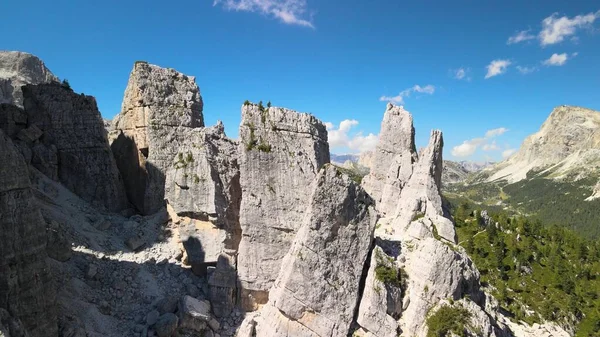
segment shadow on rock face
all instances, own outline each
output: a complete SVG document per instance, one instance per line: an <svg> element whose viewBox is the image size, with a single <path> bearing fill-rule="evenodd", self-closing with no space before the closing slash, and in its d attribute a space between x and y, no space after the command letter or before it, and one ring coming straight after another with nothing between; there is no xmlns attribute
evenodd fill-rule
<svg viewBox="0 0 600 337"><path fill-rule="evenodd" d="M148 176L148 172L146 166L147 148L146 152L139 150L133 138L126 136L122 131L111 144L111 148L118 168L124 181L126 193L129 200L139 212L144 213L144 196L146 192L146 185ZM153 170L159 173L160 170Z"/></svg>

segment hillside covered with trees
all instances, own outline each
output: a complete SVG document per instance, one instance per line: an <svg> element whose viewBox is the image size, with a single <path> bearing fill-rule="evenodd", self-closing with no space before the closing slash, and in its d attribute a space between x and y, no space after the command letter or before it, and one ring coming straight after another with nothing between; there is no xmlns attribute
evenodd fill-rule
<svg viewBox="0 0 600 337"><path fill-rule="evenodd" d="M512 216L504 211L490 211L490 215L481 217L481 207L463 201L459 206L453 208L459 243L466 250L478 267L482 281L499 301L502 308L515 320L531 323L551 320L575 331L575 336L600 336L600 241L583 236L572 230L558 225L545 226L541 221L522 216Z"/></svg>

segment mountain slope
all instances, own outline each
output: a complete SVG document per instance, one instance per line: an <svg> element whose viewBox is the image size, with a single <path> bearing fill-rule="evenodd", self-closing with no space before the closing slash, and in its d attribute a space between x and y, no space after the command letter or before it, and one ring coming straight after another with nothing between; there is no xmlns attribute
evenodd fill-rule
<svg viewBox="0 0 600 337"><path fill-rule="evenodd" d="M591 109L569 106L559 106L553 110L538 132L527 137L518 152L508 159L469 177L462 183L445 186L446 197L454 201L467 200L483 205L506 209L512 212L528 215L548 225L566 226L591 237L600 237L600 215L597 211L600 207L600 124L600 113Z"/></svg>
<svg viewBox="0 0 600 337"><path fill-rule="evenodd" d="M600 112L580 107L562 105L554 109L539 131L526 138L518 152L508 159L483 172L487 175L484 180L489 181L507 180L512 183L527 178L527 174L533 171L537 172L550 173L550 177L557 178L571 178L576 180L589 175L600 168Z"/></svg>

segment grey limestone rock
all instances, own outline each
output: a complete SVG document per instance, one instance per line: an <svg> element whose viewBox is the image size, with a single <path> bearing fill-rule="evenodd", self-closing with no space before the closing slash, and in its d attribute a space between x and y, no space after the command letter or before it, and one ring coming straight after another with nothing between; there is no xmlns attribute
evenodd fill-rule
<svg viewBox="0 0 600 337"><path fill-rule="evenodd" d="M109 147L101 117L94 98L90 96L79 95L58 84L41 84L23 86L24 102L28 128L21 131L37 137L28 136L25 140L29 142L38 137L40 141L33 148L33 164L51 178L57 178L66 187L85 200L95 205L111 211L118 211L127 207L127 201L122 180ZM41 138L37 136L36 128L40 130Z"/></svg>
<svg viewBox="0 0 600 337"><path fill-rule="evenodd" d="M447 211L443 208L441 193L440 194L442 167L443 163L442 156L443 140L441 131L437 130L433 130L430 137L430 141L428 145L422 152L414 166L412 175L401 192L395 213L396 218L393 223L394 227L401 232L407 231L409 226L412 221L420 217L424 217L430 220L429 229L434 235L455 243L456 237L454 225Z"/></svg>
<svg viewBox="0 0 600 337"><path fill-rule="evenodd" d="M143 62L136 62L130 76L124 96L121 112L114 118L111 134L111 147L126 183L127 194L131 202L144 214L153 214L164 206L166 169L173 164L178 149L175 138L181 135L182 129L204 127L202 112L203 105L199 90L193 77L189 77L174 70L163 68Z"/></svg>
<svg viewBox="0 0 600 337"><path fill-rule="evenodd" d="M332 165L326 165L320 172L312 186L312 192L302 224L288 253L283 259L281 270L269 295L269 302L261 308L257 317L253 318L257 323L255 329L256 336L345 336L349 334L359 297L359 286L366 259L370 249L377 217L372 200L364 190Z"/></svg>
<svg viewBox="0 0 600 337"><path fill-rule="evenodd" d="M388 104L382 121L378 144L374 153L370 173L363 180L363 186L378 204L378 210L383 214L393 213L402 189L412 174L413 165L417 158L415 143L415 134L412 115L402 107Z"/></svg>
<svg viewBox="0 0 600 337"><path fill-rule="evenodd" d="M242 303L246 309L254 309L256 305L265 303L268 298L268 291L277 277L281 266L281 262L288 250L302 222L311 192L311 185L321 167L329 161L329 151L326 128L321 122L311 115L282 108L266 108L253 104L245 104L242 108L242 119L240 127L239 159L240 163L240 183L242 190L242 200L240 208L240 224L243 234L239 247L238 264L238 273L242 288Z"/></svg>
<svg viewBox="0 0 600 337"><path fill-rule="evenodd" d="M58 82L58 78L54 76L41 60L37 57L31 54L17 51L0 51L0 103L13 104L23 108L23 94L21 90L22 86L28 84L37 84L53 82Z"/></svg>
<svg viewBox="0 0 600 337"><path fill-rule="evenodd" d="M184 296L179 303L179 327L182 328L198 332L202 332L206 329L211 318L210 311L210 303L207 301L201 301L189 296Z"/></svg>
<svg viewBox="0 0 600 337"><path fill-rule="evenodd" d="M0 161L2 165L0 176L0 309L4 309L16 320L20 321L31 337L54 336L58 335L55 302L55 290L52 283L50 271L46 263L46 238L45 223L40 212L35 203L31 188L27 167L22 157L9 138L0 129Z"/></svg>

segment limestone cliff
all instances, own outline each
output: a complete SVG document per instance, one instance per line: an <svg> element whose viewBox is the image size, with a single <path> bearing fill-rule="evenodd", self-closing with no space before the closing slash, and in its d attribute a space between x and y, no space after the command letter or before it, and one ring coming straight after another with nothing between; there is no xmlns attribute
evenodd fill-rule
<svg viewBox="0 0 600 337"><path fill-rule="evenodd" d="M129 199L142 214L153 214L164 206L166 175L166 170L173 166L174 159L178 154L177 144L172 144L184 129L204 126L202 111L203 105L199 89L193 77L189 77L174 70L163 68L143 62L136 62L130 75L128 84L124 95L121 113L114 118L111 135L112 147L120 170L124 177Z"/></svg>
<svg viewBox="0 0 600 337"><path fill-rule="evenodd" d="M17 137L32 146L32 164L49 177L58 181L85 200L111 211L119 211L128 207L128 204L122 180L110 150L102 119L94 97L77 94L61 85L53 83L51 84L29 85L23 87L25 112L27 116L27 128L23 129Z"/></svg>
<svg viewBox="0 0 600 337"><path fill-rule="evenodd" d="M311 191L310 187L320 168L330 160L325 125L311 115L274 107L265 108L261 105L245 104L242 108L239 151L240 163L240 183L242 190L242 200L240 208L240 223L242 235L238 256L238 273L243 291L242 300L246 308L265 303L268 298L268 291L277 277L283 259L296 235L306 211L306 207Z"/></svg>
<svg viewBox="0 0 600 337"><path fill-rule="evenodd" d="M246 320L245 325L254 327L256 337L312 336L331 337L349 335L360 295L359 287L364 265L371 247L372 235L377 218L372 199L365 193L363 189L332 165L326 165L319 173L311 187L312 194L307 202L304 218L289 251L283 259L280 272L269 295L269 302L254 316Z"/></svg>
<svg viewBox="0 0 600 337"><path fill-rule="evenodd" d="M445 306L467 311L468 318L464 323L465 328L471 335L484 336L512 336L513 331L519 330L519 336L534 336L530 329L510 322L508 318L502 315L495 299L484 292L479 281L479 271L461 247L457 245L453 221L443 207L440 191L443 161L442 156L443 139L440 131L432 131L429 144L420 154L412 166L411 171L399 193L395 210L381 219L375 232L375 247L372 254L356 321L360 327L354 334L368 337L425 336L428 332L427 318ZM401 163L390 159L396 154L387 153L390 172L400 172ZM549 325L556 335L564 336L569 335L555 325ZM393 137L396 142L401 134L387 133L380 141L386 143L388 137ZM388 106L386 115L395 108ZM373 173L369 178L375 180L377 176ZM379 156L385 156L385 151L380 151ZM384 203L375 206L387 208Z"/></svg>
<svg viewBox="0 0 600 337"><path fill-rule="evenodd" d="M58 335L57 328L54 285L51 280L51 273L46 263L46 238L45 223L34 201L27 168L22 156L7 136L0 129L0 160L2 167L0 174L0 333L1 336L3 323L10 321L5 328L10 336L21 336L19 330L27 332L30 337L53 337Z"/></svg>
<svg viewBox="0 0 600 337"><path fill-rule="evenodd" d="M238 143L226 137L222 123L212 127L204 128L202 99L194 78L171 69L163 68L143 62L136 62L130 76L124 97L121 113L115 117L110 133L111 147L124 180L129 201L143 214L154 214L167 204L180 220L178 232L187 253L187 260L197 274L204 274L208 264L216 264L220 254L227 250L232 255L237 249L241 235L239 227L239 207L241 195L237 152Z"/></svg>
<svg viewBox="0 0 600 337"><path fill-rule="evenodd" d="M559 178L568 176L575 179L595 173L600 167L600 112L584 108L564 105L555 108L537 133L532 134L524 140L519 151L508 159L481 172L487 181L492 181L505 179L512 183L526 178L528 173L542 171L552 177Z"/></svg>
<svg viewBox="0 0 600 337"><path fill-rule="evenodd" d="M28 53L16 51L0 51L0 104L5 103L23 107L23 95L21 89L22 86L28 84L37 84L53 82L57 82L58 78L54 76L41 60L37 57Z"/></svg>

